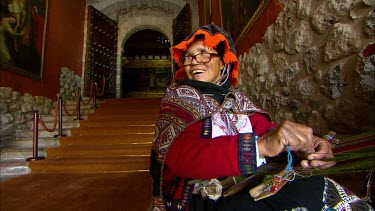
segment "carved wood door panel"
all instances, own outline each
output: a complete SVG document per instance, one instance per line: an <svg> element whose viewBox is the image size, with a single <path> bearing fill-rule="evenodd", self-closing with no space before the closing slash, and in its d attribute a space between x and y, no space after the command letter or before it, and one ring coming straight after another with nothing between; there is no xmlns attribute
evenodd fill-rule
<svg viewBox="0 0 375 211"><path fill-rule="evenodd" d="M190 5L187 3L184 7L176 17L173 21L173 27L172 25L173 33L173 45L175 45L179 43L187 36L191 33L191 18ZM174 63L173 67L175 71L179 68L178 67L177 63Z"/></svg>
<svg viewBox="0 0 375 211"><path fill-rule="evenodd" d="M176 17L173 21L173 45L175 45L179 43L187 36L191 33L191 12L190 5L187 3L184 7Z"/></svg>
<svg viewBox="0 0 375 211"><path fill-rule="evenodd" d="M87 97L90 93L90 90L92 81L96 82L100 94L103 93L102 97L107 98L115 98L116 94L116 69L117 59L116 55L117 49L117 39L118 29L117 22L111 19L92 6L88 6L87 29L86 46L87 45L85 65L85 72L84 77L85 83L84 92Z"/></svg>

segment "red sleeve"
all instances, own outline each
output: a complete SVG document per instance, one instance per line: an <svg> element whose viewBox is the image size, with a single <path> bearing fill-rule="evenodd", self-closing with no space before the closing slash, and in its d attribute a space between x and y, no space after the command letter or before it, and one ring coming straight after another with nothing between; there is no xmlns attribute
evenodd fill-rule
<svg viewBox="0 0 375 211"><path fill-rule="evenodd" d="M239 135L229 136L222 136L210 139L203 139L200 137L200 133L202 126L202 120L187 127L175 140L170 149L166 158L166 163L169 169L177 176L196 179L194 178L204 179L219 178L225 176L235 176L240 175L238 156L238 143Z"/></svg>
<svg viewBox="0 0 375 211"><path fill-rule="evenodd" d="M255 114L249 117L251 122L254 133L258 136L262 136L269 131L277 126L277 124L270 122L267 118L267 117L259 113L255 113Z"/></svg>
<svg viewBox="0 0 375 211"><path fill-rule="evenodd" d="M221 136L209 139L202 139L200 132L202 128L202 120L187 127L175 140L170 149L166 158L166 163L169 170L175 175L180 177L205 179L218 178L225 176L237 176L247 172L242 169L242 172L239 166L243 166L242 159L239 162L241 156L239 151L244 148L242 140L239 140L241 135L227 136ZM254 114L250 119L254 133L259 136L261 136L278 125L271 122L264 116L260 114ZM254 165L253 161L249 161L248 165ZM241 142L241 146L239 146L239 142Z"/></svg>

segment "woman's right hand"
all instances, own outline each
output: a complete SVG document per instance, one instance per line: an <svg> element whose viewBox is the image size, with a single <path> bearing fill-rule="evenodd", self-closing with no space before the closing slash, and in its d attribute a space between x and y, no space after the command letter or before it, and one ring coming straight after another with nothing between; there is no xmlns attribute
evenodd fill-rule
<svg viewBox="0 0 375 211"><path fill-rule="evenodd" d="M327 140L317 137L313 133L313 129L305 125L296 123L289 121L284 121L283 123L263 136L259 138L258 143L258 150L260 157L272 157L276 156L285 150L285 146L289 145L291 150L297 152L298 154L302 154L306 155L301 162L302 167L318 167L327 168L332 166L336 163L333 161L333 156L332 152L331 145ZM331 161L324 161L322 160L327 158L331 159Z"/></svg>
<svg viewBox="0 0 375 211"><path fill-rule="evenodd" d="M313 144L315 137L313 134L313 130L309 127L301 124L295 123L287 120L266 134L259 138L258 143L258 148L260 156L267 157L272 157L276 156L285 150L285 146L289 145L291 150L294 151L309 152L313 152Z"/></svg>

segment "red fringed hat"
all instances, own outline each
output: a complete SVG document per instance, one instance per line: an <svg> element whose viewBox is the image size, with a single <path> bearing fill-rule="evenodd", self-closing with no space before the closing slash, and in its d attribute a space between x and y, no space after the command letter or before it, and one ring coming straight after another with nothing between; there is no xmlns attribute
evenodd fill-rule
<svg viewBox="0 0 375 211"><path fill-rule="evenodd" d="M220 27L215 25L210 24L201 27L195 30L180 43L176 46L172 47L171 52L174 60L179 64L179 60L184 54L188 47L195 39L196 35L204 35L204 43L207 47L216 48L219 43L222 42L224 43L224 49L223 60L225 64L230 64L231 68L230 72L229 79L232 85L232 86L236 87L238 83L239 65L233 40L229 34L229 33ZM184 70L184 67L180 66L180 67L176 72L175 77L178 81L186 77L186 74Z"/></svg>

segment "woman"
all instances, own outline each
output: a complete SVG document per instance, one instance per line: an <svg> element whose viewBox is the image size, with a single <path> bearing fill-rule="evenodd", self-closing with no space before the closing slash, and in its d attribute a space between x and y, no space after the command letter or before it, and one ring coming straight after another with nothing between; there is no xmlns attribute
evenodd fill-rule
<svg viewBox="0 0 375 211"><path fill-rule="evenodd" d="M179 44L172 48L173 58L181 67L177 72L162 101L152 149L150 171L153 177L153 210L319 210L327 210L335 206L338 208L350 206L367 210L372 209L357 197L346 193L333 181L323 177L312 177L305 179L294 179L282 173L284 187L278 184L273 186L275 195L258 200L257 195L253 198L249 193L250 189L254 192L254 185L247 186L224 196L223 189L231 189L227 182L237 183L238 176L250 177L265 172L263 168L271 163L271 158L281 158L283 153L292 151L301 156L300 165L305 168L317 167L326 168L334 165L331 147L329 142L313 135L312 129L306 126L288 121L278 125L274 124L267 113L254 105L245 95L235 90L238 79L239 64L231 37L220 27L213 25L206 25L196 30ZM339 193L343 196L334 198L332 196ZM292 173L290 167L287 172Z"/></svg>

